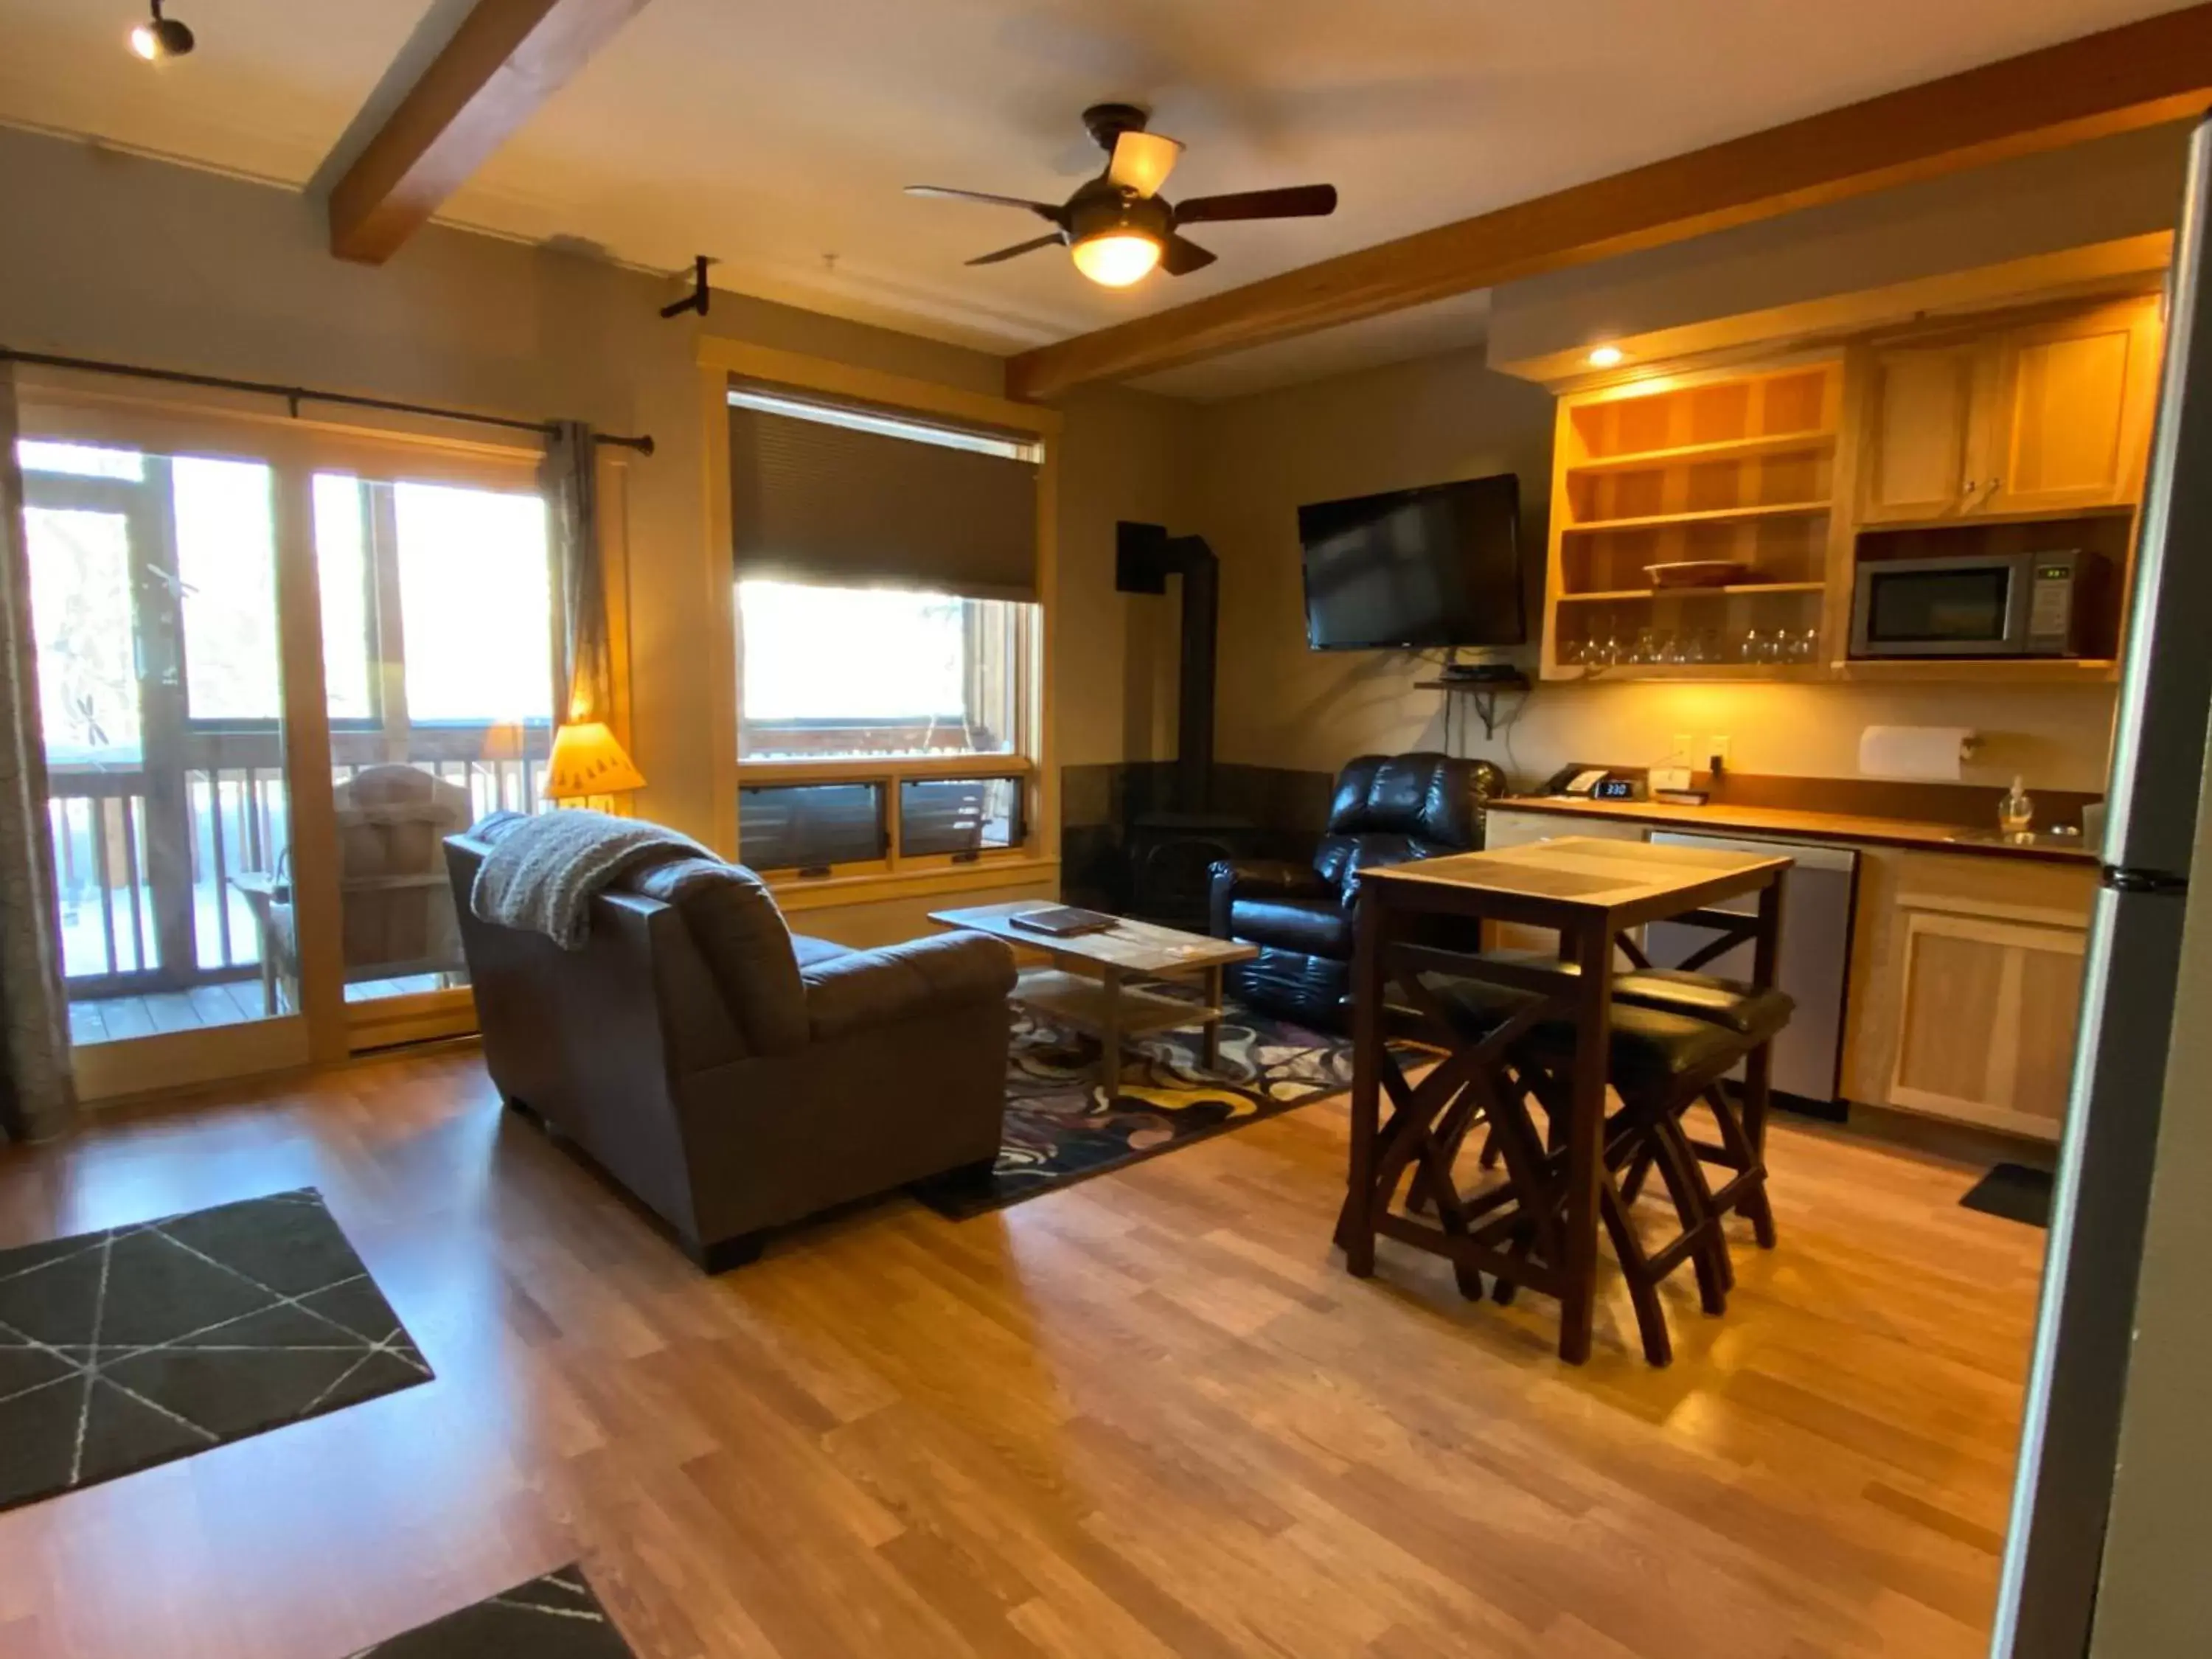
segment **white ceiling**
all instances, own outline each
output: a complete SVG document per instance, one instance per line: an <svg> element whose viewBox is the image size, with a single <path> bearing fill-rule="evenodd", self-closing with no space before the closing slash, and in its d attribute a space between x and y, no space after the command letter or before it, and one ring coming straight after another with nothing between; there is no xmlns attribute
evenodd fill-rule
<svg viewBox="0 0 2212 1659"><path fill-rule="evenodd" d="M656 0L448 204L445 218L526 238L581 238L637 264L674 270L702 251L717 258L716 285L995 350L1016 349L1151 311L1324 257L2169 7L2166 0L1864 0L1846 6L1770 0ZM149 69L122 48L137 0L0 0L0 119L70 131L299 185L314 178L399 54L422 57L466 6L451 0L168 0L202 42L191 58ZM1084 282L1054 250L976 270L960 262L1040 228L1018 211L903 198L909 181L1059 199L1098 163L1076 118L1084 105L1109 97L1152 105L1155 127L1190 143L1169 197L1321 180L1336 183L1344 204L1330 220L1206 227L1200 238L1222 258L1205 272L1109 292ZM1475 298L1154 378L1160 390L1212 398L1480 338L1483 305Z"/></svg>

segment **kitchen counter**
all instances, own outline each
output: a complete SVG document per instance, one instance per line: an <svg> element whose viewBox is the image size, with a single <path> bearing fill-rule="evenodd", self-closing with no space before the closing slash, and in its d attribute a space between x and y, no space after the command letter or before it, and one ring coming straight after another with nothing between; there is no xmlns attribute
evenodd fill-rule
<svg viewBox="0 0 2212 1659"><path fill-rule="evenodd" d="M1978 830L1951 824L1798 809L1713 803L1704 806L1678 805L1649 800L1601 801L1564 796L1504 797L1490 803L1491 810L1556 814L1563 817L1610 820L1722 834L1732 832L1887 846L2006 860L2027 860L2086 866L2096 863L2096 848L2077 837L2034 836L2024 842L2000 839L1995 829Z"/></svg>

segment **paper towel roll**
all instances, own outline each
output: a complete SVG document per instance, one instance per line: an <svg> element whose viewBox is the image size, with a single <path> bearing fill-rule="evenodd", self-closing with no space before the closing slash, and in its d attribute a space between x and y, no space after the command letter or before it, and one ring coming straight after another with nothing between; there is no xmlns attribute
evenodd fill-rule
<svg viewBox="0 0 2212 1659"><path fill-rule="evenodd" d="M1956 781L1962 777L1962 763L1975 735L1971 728L1944 726L1871 726L1863 729L1858 764L1863 775L1916 781Z"/></svg>

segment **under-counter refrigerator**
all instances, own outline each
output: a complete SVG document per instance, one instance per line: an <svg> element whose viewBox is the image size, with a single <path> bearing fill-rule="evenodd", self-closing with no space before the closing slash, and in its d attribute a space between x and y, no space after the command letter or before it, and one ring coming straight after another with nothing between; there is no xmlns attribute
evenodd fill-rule
<svg viewBox="0 0 2212 1659"><path fill-rule="evenodd" d="M2185 900L2212 704L2212 268L2207 269L2208 191L2212 191L2212 119L2195 131L2167 298L2167 345L2138 543L2132 614L2114 730L2100 876L2085 963L2081 1023L2058 1165L2014 1501L1991 1650L1997 1659L2082 1659L2089 1646L2114 1474L2160 1109L2209 1109L2212 1083L2166 1078Z"/></svg>

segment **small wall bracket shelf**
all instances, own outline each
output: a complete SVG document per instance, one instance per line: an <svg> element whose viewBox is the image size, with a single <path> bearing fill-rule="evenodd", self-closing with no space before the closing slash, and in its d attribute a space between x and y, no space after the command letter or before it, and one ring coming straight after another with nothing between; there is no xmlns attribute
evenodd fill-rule
<svg viewBox="0 0 2212 1659"><path fill-rule="evenodd" d="M693 311L705 318L709 313L710 292L708 272L714 261L707 255L695 256L692 266L693 291L684 298L660 308L659 314L665 319L671 319Z"/></svg>
<svg viewBox="0 0 2212 1659"><path fill-rule="evenodd" d="M1533 688L1528 678L1516 671L1506 676L1449 678L1416 682L1416 689L1469 696L1476 715L1483 726L1486 739L1496 738L1499 696L1524 696Z"/></svg>

